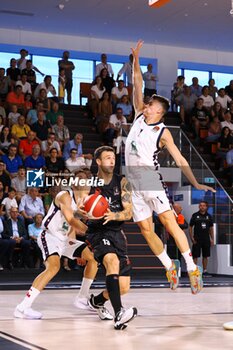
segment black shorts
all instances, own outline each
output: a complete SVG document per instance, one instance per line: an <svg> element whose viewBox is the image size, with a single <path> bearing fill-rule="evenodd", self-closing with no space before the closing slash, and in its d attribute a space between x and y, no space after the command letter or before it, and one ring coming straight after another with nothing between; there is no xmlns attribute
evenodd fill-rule
<svg viewBox="0 0 233 350"><path fill-rule="evenodd" d="M106 254L110 253L114 253L118 256L120 263L120 276L129 276L131 269L131 263L128 257L127 252L127 241L124 232L121 230L106 230L106 231L95 233L89 233L87 236L87 243L92 250L94 254L96 261L103 265L103 259Z"/></svg>
<svg viewBox="0 0 233 350"><path fill-rule="evenodd" d="M210 242L198 242L195 244L193 244L192 248L192 252L193 258L199 258L201 255L201 251L202 253L202 257L205 258L210 257Z"/></svg>

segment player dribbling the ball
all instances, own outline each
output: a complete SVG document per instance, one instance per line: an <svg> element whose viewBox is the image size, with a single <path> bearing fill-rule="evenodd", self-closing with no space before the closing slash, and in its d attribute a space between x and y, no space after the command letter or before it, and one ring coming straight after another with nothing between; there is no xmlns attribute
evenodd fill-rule
<svg viewBox="0 0 233 350"><path fill-rule="evenodd" d="M130 287L130 274L131 266L127 254L127 243L126 238L122 230L122 226L125 220L130 220L132 216L131 190L128 181L123 177L114 173L115 161L115 153L112 147L106 146L96 149L94 156L98 166L98 177L104 179L104 186L100 188L100 193L109 201L109 209L102 220L90 220L88 223L87 240L91 243L96 260L104 266L106 271L106 290L96 296L92 295L89 302L91 306L96 309L101 319L103 319L98 309L102 307L106 301L110 299L115 314L114 323L115 329L124 329L131 320L137 315L137 311L135 307L131 307L127 309L122 308L121 295L127 293Z"/></svg>

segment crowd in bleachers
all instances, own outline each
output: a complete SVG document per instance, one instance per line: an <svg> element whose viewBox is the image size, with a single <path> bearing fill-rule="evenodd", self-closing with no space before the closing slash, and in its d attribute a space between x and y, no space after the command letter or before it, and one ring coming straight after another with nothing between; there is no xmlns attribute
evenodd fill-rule
<svg viewBox="0 0 233 350"><path fill-rule="evenodd" d="M210 153L215 154L215 165L216 169L229 171L231 175L231 182L233 181L232 174L232 169L233 165L232 161L233 147L233 80L230 81L229 85L224 88L220 87L221 88L216 87L214 79L209 80L208 85L202 86L199 85L198 78L193 77L191 86L185 85L185 76L178 76L177 80L174 84L172 92L172 106L173 110L180 109L180 114L182 122L182 127L189 136L194 141L196 145L203 145Z"/></svg>

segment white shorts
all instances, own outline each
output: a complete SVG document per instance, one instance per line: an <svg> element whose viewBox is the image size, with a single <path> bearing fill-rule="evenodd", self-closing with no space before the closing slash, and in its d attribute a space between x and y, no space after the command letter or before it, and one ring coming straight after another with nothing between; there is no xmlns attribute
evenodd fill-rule
<svg viewBox="0 0 233 350"><path fill-rule="evenodd" d="M159 214L172 209L167 196L164 190L160 191L134 191L132 192L133 214L133 220L136 222L142 221L152 216L154 210L157 214Z"/></svg>
<svg viewBox="0 0 233 350"><path fill-rule="evenodd" d="M43 256L43 260L46 261L49 256L55 253L57 253L61 258L61 256L65 256L71 259L76 259L77 257L78 256L73 256L74 252L79 248L78 253L80 257L82 252L86 247L88 245L82 241L75 240L68 237L64 240L61 240L54 235L45 230L39 234L37 241L38 245L41 250Z"/></svg>

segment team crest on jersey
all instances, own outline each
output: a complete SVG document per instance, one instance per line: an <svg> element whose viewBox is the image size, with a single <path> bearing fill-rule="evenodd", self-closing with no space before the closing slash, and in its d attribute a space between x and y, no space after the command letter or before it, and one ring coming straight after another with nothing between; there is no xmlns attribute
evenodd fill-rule
<svg viewBox="0 0 233 350"><path fill-rule="evenodd" d="M70 226L66 223L68 222L63 222L62 228L64 231L68 231L69 227Z"/></svg>
<svg viewBox="0 0 233 350"><path fill-rule="evenodd" d="M152 132L156 132L155 133L159 131L160 129L160 127L159 126L155 126L152 130L154 131Z"/></svg>
<svg viewBox="0 0 233 350"><path fill-rule="evenodd" d="M133 154L138 154L137 145L136 147L136 142L135 141L131 141L131 149L130 153Z"/></svg>
<svg viewBox="0 0 233 350"><path fill-rule="evenodd" d="M119 188L117 186L113 188L114 194L115 195L119 195L120 193Z"/></svg>

